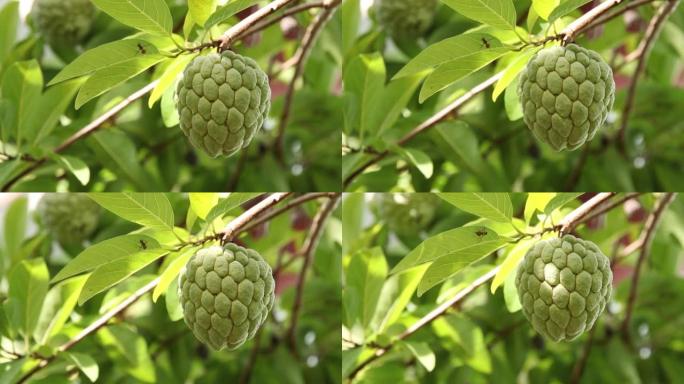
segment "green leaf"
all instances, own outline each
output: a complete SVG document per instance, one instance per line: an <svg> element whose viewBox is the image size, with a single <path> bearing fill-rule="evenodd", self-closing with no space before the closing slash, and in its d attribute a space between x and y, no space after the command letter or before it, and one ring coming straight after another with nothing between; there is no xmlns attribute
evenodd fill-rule
<svg viewBox="0 0 684 384"><path fill-rule="evenodd" d="M517 90L519 82L519 77L515 77L509 86L506 88L504 98L505 108L507 117L511 121L516 121L523 118L523 114L522 107L519 101L519 96Z"/></svg>
<svg viewBox="0 0 684 384"><path fill-rule="evenodd" d="M132 326L125 324L114 324L100 329L96 334L100 345L105 348L119 354L125 360L118 360L117 369L127 373L131 378L135 382L156 383L156 371L144 337Z"/></svg>
<svg viewBox="0 0 684 384"><path fill-rule="evenodd" d="M430 348L429 344L425 342L416 342L402 341L401 343L407 347L407 348L415 357L425 368L428 372L432 372L434 370L436 363L436 358L434 352Z"/></svg>
<svg viewBox="0 0 684 384"><path fill-rule="evenodd" d="M488 373L492 372L492 364L490 355L486 345L482 329L463 315L459 314L454 314L438 318L433 324L434 331L439 337L451 339L458 349L452 352L457 356L459 356L464 363L479 372Z"/></svg>
<svg viewBox="0 0 684 384"><path fill-rule="evenodd" d="M442 0L442 2L464 16L484 24L487 24L495 28L513 30L516 25L516 10L511 0L470 0L466 1L460 0Z"/></svg>
<svg viewBox="0 0 684 384"><path fill-rule="evenodd" d="M429 70L455 60L466 62L477 60L483 50L487 50L484 44L485 40L490 48L488 49L497 49L505 48L498 39L488 34L482 33L467 33L442 40L429 46L423 50L406 64L393 78L395 79L406 76L418 74L424 71Z"/></svg>
<svg viewBox="0 0 684 384"><path fill-rule="evenodd" d="M16 140L18 148L21 144L23 134L29 127L30 115L34 113L33 108L35 103L39 98L41 94L43 85L43 76L39 64L35 59L30 61L16 62L6 70L3 79L0 89L3 98L8 100L14 108L15 132L9 132Z"/></svg>
<svg viewBox="0 0 684 384"><path fill-rule="evenodd" d="M554 9L560 4L560 0L532 0L532 7L538 16L545 20L548 20L549 16Z"/></svg>
<svg viewBox="0 0 684 384"><path fill-rule="evenodd" d="M36 100L33 109L33 113L28 117L28 121L25 132L27 140L32 144L38 143L50 135L68 107L77 91L84 81L80 79L76 80L65 82L49 88Z"/></svg>
<svg viewBox="0 0 684 384"><path fill-rule="evenodd" d="M180 120L178 111L176 107L175 96L175 88L178 79L170 86L170 87L166 89L161 98L160 106L162 119L164 126L168 128L177 126Z"/></svg>
<svg viewBox="0 0 684 384"><path fill-rule="evenodd" d="M206 217L205 221L211 223L216 219L225 215L234 209L240 207L244 203L262 194L260 193L231 193L228 197L219 201L209 212Z"/></svg>
<svg viewBox="0 0 684 384"><path fill-rule="evenodd" d="M86 164L80 159L76 157L63 155L59 155L54 153L47 155L74 175L77 179L82 185L86 185L90 180L90 170Z"/></svg>
<svg viewBox="0 0 684 384"><path fill-rule="evenodd" d="M222 7L212 14L204 24L205 29L209 29L217 24L222 22L228 19L242 10L257 4L261 0L234 0Z"/></svg>
<svg viewBox="0 0 684 384"><path fill-rule="evenodd" d="M504 295L504 299L507 309L510 313L514 313L518 311L522 308L519 298L517 288L515 284L516 273L509 273L505 280L503 289Z"/></svg>
<svg viewBox="0 0 684 384"><path fill-rule="evenodd" d="M566 204L578 198L583 193L557 193L548 203L544 208L544 213L548 215L552 213L555 210L562 207Z"/></svg>
<svg viewBox="0 0 684 384"><path fill-rule="evenodd" d="M450 230L440 233L425 240L407 255L394 267L390 273L394 274L402 272L411 268L449 256L456 256L456 258L469 263L497 249L505 243L504 239L500 238L497 233L485 227L477 226L471 227L463 227Z"/></svg>
<svg viewBox="0 0 684 384"><path fill-rule="evenodd" d="M380 101L377 105L378 113L375 114L377 122L375 121L372 122L370 128L376 132L374 136L380 137L389 129L393 126L411 98L422 79L422 76L416 75L399 78L392 81L385 87Z"/></svg>
<svg viewBox="0 0 684 384"><path fill-rule="evenodd" d="M529 225L533 217L536 212L544 212L544 209L547 205L556 195L556 193L529 193L526 202L525 206L524 213L525 222Z"/></svg>
<svg viewBox="0 0 684 384"><path fill-rule="evenodd" d="M552 13L549 15L548 20L549 23L552 23L559 18L564 16L592 0L567 0L554 9Z"/></svg>
<svg viewBox="0 0 684 384"><path fill-rule="evenodd" d="M189 62L198 55L193 54L188 55L182 55L173 59L164 72L159 78L159 82L156 87L152 91L148 101L148 106L151 108L157 100L161 98L165 91L175 83L179 75L185 68Z"/></svg>
<svg viewBox="0 0 684 384"><path fill-rule="evenodd" d="M506 244L506 240L500 237L490 229L483 227L466 227L470 232L470 236L458 236L465 239L461 242L453 242L447 251L442 250L444 254L433 262L428 268L418 286L418 296L421 296L426 291L439 284L458 273L464 268L490 254ZM485 235L477 235L484 232L488 233ZM444 248L444 242L440 245ZM452 244L458 244L456 247Z"/></svg>
<svg viewBox="0 0 684 384"><path fill-rule="evenodd" d="M165 293L170 284L175 280L189 260L194 254L198 247L192 247L185 250L171 262L160 276L160 280L153 292L153 300L155 303L161 294Z"/></svg>
<svg viewBox="0 0 684 384"><path fill-rule="evenodd" d="M343 254L345 255L349 254L353 251L360 236L363 230L363 216L365 204L365 195L362 193L349 193L344 195L342 203L343 248Z"/></svg>
<svg viewBox="0 0 684 384"><path fill-rule="evenodd" d="M431 96L459 80L479 70L498 58L509 52L509 48L493 48L481 50L468 59L460 59L450 61L438 67L429 75L423 84L420 92L419 99L421 103Z"/></svg>
<svg viewBox="0 0 684 384"><path fill-rule="evenodd" d="M356 107L358 110L353 123L353 127L357 130L362 139L366 132L375 132L378 127L374 122L379 122L380 115L377 106L383 98L383 92L385 85L386 72L384 62L382 56L378 53L359 55L356 59L352 60L345 70L344 75L345 91L355 96Z"/></svg>
<svg viewBox="0 0 684 384"><path fill-rule="evenodd" d="M377 309L372 324L378 333L383 333L393 324L398 320L411 299L424 273L427 269L428 265L426 265L396 274L389 277L385 282L378 300Z"/></svg>
<svg viewBox="0 0 684 384"><path fill-rule="evenodd" d="M109 128L111 129L101 130L89 137L88 143L91 148L96 154L99 160L108 168L117 175L128 180L134 185L137 190L145 191L147 190L158 191L166 189L157 179L143 168L137 158L137 152L135 144L127 134L115 128Z"/></svg>
<svg viewBox="0 0 684 384"><path fill-rule="evenodd" d="M89 196L104 208L121 217L126 220L148 227L162 231L172 231L174 224L174 213L170 202L164 193L137 193L125 192L123 193L90 193Z"/></svg>
<svg viewBox="0 0 684 384"><path fill-rule="evenodd" d="M346 274L347 278L347 295L354 295L357 301L355 306L349 309L351 316L360 320L361 324L365 327L370 323L375 312L380 293L387 273L388 266L385 257L381 248L377 247L372 249L358 252L352 257Z"/></svg>
<svg viewBox="0 0 684 384"><path fill-rule="evenodd" d="M425 153L419 150L415 149L407 148L403 148L399 146L394 146L393 149L397 152L407 161L419 170L427 180L431 177L433 173L433 164L431 158Z"/></svg>
<svg viewBox="0 0 684 384"><path fill-rule="evenodd" d="M112 65L99 70L92 74L80 89L76 98L75 108L78 109L87 102L125 81L139 74L152 66L165 59L165 56L158 54L148 54L139 56L125 62Z"/></svg>
<svg viewBox="0 0 684 384"><path fill-rule="evenodd" d="M171 321L175 321L179 320L183 318L183 309L180 303L178 292L178 279L172 279L166 291L165 300L165 305Z"/></svg>
<svg viewBox="0 0 684 384"><path fill-rule="evenodd" d="M48 290L49 273L47 267L42 259L31 259L22 261L16 265L10 272L9 277L9 289L8 298L14 301L16 306L16 312L11 314L18 329L26 338L33 333L38 320L43 302Z"/></svg>
<svg viewBox="0 0 684 384"><path fill-rule="evenodd" d="M9 137L16 131L16 107L13 101L5 98L0 98L0 140L4 142L9 141Z"/></svg>
<svg viewBox="0 0 684 384"><path fill-rule="evenodd" d="M518 75L525 67L529 59L540 49L532 49L520 53L516 53L517 56L511 62L504 71L502 76L495 85L492 95L492 100L495 101L502 92L516 79Z"/></svg>
<svg viewBox="0 0 684 384"><path fill-rule="evenodd" d="M67 80L87 75L100 70L116 65L125 64L137 58L150 54L157 54L158 50L154 45L144 40L138 39L124 39L101 45L87 51L82 54L63 68L47 85L52 85Z"/></svg>
<svg viewBox="0 0 684 384"><path fill-rule="evenodd" d="M39 345L46 345L51 337L55 336L62 328L70 316L77 302L77 300L82 288L86 281L87 276L81 276L61 282L50 289L45 298L36 328L33 336Z"/></svg>
<svg viewBox="0 0 684 384"><path fill-rule="evenodd" d="M188 6L189 12L193 19L198 25L202 26L215 10L217 5L217 0L188 0Z"/></svg>
<svg viewBox="0 0 684 384"><path fill-rule="evenodd" d="M99 367L97 363L90 355L82 353L71 352L67 352L67 355L72 362L76 365L91 382L96 382L99 376Z"/></svg>
<svg viewBox="0 0 684 384"><path fill-rule="evenodd" d="M444 200L466 212L498 222L510 222L513 214L513 206L509 194L505 193L440 193L439 196Z"/></svg>
<svg viewBox="0 0 684 384"><path fill-rule="evenodd" d="M15 43L18 28L17 28L19 20L19 1L10 1L4 6L0 12L0 66L1 66L10 53Z"/></svg>
<svg viewBox="0 0 684 384"><path fill-rule="evenodd" d="M213 207L216 206L219 200L219 193L190 193L189 195L190 207L200 219L205 219Z"/></svg>
<svg viewBox="0 0 684 384"><path fill-rule="evenodd" d="M97 7L121 23L143 31L155 34L171 35L173 24L170 10L164 0L91 0Z"/></svg>
<svg viewBox="0 0 684 384"><path fill-rule="evenodd" d="M26 230L28 203L27 195L18 196L18 197L12 201L6 211L4 223L4 231L5 249L6 255L9 255L12 262L17 262L20 255L19 251L24 240Z"/></svg>
<svg viewBox="0 0 684 384"><path fill-rule="evenodd" d="M149 236L138 234L129 234L111 238L90 246L84 250L68 263L64 267L50 282L54 283L65 279L94 269L122 257L137 253L143 249L143 244L148 250L161 247L157 240Z"/></svg>
<svg viewBox="0 0 684 384"><path fill-rule="evenodd" d="M515 274L518 265L528 250L536 241L535 239L523 239L513 246L508 252L506 257L501 265L501 267L495 276L491 284L491 293L494 294L497 288L508 278L509 274Z"/></svg>
<svg viewBox="0 0 684 384"><path fill-rule="evenodd" d="M117 284L161 257L167 255L170 251L163 249L148 249L132 254L120 257L109 263L103 265L96 268L89 277L82 290L78 300L79 305L83 305L88 300L96 295Z"/></svg>

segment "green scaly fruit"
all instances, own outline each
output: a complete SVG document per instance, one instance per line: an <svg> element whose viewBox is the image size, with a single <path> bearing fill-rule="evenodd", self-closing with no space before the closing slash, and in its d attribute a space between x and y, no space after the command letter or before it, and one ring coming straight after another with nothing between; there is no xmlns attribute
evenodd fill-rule
<svg viewBox="0 0 684 384"><path fill-rule="evenodd" d="M275 284L270 267L258 252L230 243L223 246L212 246L198 250L190 259L180 275L179 290L180 303L182 307L185 321L197 339L216 350L227 348L231 350L238 348L246 341L252 338L265 321L274 303L274 294Z"/></svg>
<svg viewBox="0 0 684 384"><path fill-rule="evenodd" d="M38 29L47 41L51 44L77 44L88 34L95 19L96 9L89 0L36 0L33 5L32 11L35 22Z"/></svg>
<svg viewBox="0 0 684 384"><path fill-rule="evenodd" d="M97 226L101 210L99 205L92 200L87 195L78 193L45 193L39 201L36 212L39 221L61 244L79 244L89 237L93 233Z"/></svg>
<svg viewBox="0 0 684 384"><path fill-rule="evenodd" d="M221 54L215 53L193 59L185 69L176 89L176 97L181 129L193 146L204 151L211 157L230 156L248 146L267 118L271 103L271 94L268 77L251 58L245 57L231 51L225 51Z"/></svg>
<svg viewBox="0 0 684 384"><path fill-rule="evenodd" d="M415 38L424 34L429 28L433 22L438 4L438 0L376 0L375 5L375 10L378 21L388 32L392 37L401 39L406 38Z"/></svg>
<svg viewBox="0 0 684 384"><path fill-rule="evenodd" d="M518 268L515 281L524 314L538 333L554 341L572 340L593 327L596 320L603 311L611 296L612 273L609 260L594 243L577 238L571 235L566 235L561 238L539 241L530 248Z"/></svg>
<svg viewBox="0 0 684 384"><path fill-rule="evenodd" d="M615 84L612 71L598 53L570 43L565 47L558 46L544 49L534 55L521 74L518 90L523 111L524 121L537 139L548 144L556 151L577 149L592 139L605 122L615 100Z"/></svg>
<svg viewBox="0 0 684 384"><path fill-rule="evenodd" d="M381 195L380 199L379 210L380 215L387 225L389 229L400 235L405 236L415 235L426 229L432 222L436 214L437 209L441 200L438 196L428 193L386 193Z"/></svg>

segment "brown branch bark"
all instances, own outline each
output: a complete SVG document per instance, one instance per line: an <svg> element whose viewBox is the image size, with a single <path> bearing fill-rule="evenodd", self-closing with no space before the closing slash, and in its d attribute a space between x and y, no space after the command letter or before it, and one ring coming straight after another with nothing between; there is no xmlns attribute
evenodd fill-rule
<svg viewBox="0 0 684 384"><path fill-rule="evenodd" d="M614 192L608 192L604 193L599 193L566 216L564 218L559 224L559 231L561 235L572 232L577 225L587 216L593 212L596 208L615 194Z"/></svg>
<svg viewBox="0 0 684 384"><path fill-rule="evenodd" d="M326 3L323 1L318 2L306 3L292 6L291 8L287 9L281 14L273 18L260 23L255 25L236 37L235 39L238 40L252 34L257 33L266 29L286 18L311 9L318 8L322 8L326 6Z"/></svg>
<svg viewBox="0 0 684 384"><path fill-rule="evenodd" d="M642 267L645 260L649 255L651 245L655 232L664 212L667 207L674 199L676 193L667 193L659 199L654 210L648 217L640 236L641 241L640 252L633 275L624 319L621 326L621 330L623 339L627 344L631 344L630 327L631 319L635 305L637 294L637 290Z"/></svg>
<svg viewBox="0 0 684 384"><path fill-rule="evenodd" d="M302 43L295 54L292 59L296 62L295 72L288 86L286 93L275 142L275 153L281 164L284 164L284 133L288 124L297 82L302 76L307 60L308 56L313 48L318 36L326 22L330 19L335 9L341 2L341 0L326 0L322 10L311 23L308 27L302 39Z"/></svg>
<svg viewBox="0 0 684 384"><path fill-rule="evenodd" d="M301 205L309 201L325 197L333 197L337 193L329 192L317 192L315 193L308 193L293 199L281 207L265 213L261 216L251 221L240 230L240 232L244 232L249 231L254 228L293 208Z"/></svg>
<svg viewBox="0 0 684 384"><path fill-rule="evenodd" d="M649 23L643 39L636 51L639 58L636 69L632 77L632 81L628 90L627 98L623 110L621 124L617 134L617 141L619 150L624 154L627 152L626 143L626 132L629 122L629 117L634 107L638 82L639 79L645 71L646 65L652 48L660 33L663 24L679 4L679 0L669 0L660 7Z"/></svg>
<svg viewBox="0 0 684 384"><path fill-rule="evenodd" d="M295 356L298 356L297 349L296 334L299 315L302 305L304 286L307 272L313 260L316 248L323 232L325 222L336 206L341 194L336 193L321 207L312 222L309 236L306 239L303 248L304 263L299 274L296 286L295 298L291 315L291 322L286 335L290 349Z"/></svg>
<svg viewBox="0 0 684 384"><path fill-rule="evenodd" d="M224 242L231 241L239 231L243 227L252 220L259 214L270 208L293 193L288 192L286 193L274 193L264 199L230 222L221 232L221 237Z"/></svg>
<svg viewBox="0 0 684 384"><path fill-rule="evenodd" d="M582 224L589 221L623 204L627 201L639 197L642 193L629 193L621 198L614 201L608 204L603 205L597 210L588 215L581 220Z"/></svg>

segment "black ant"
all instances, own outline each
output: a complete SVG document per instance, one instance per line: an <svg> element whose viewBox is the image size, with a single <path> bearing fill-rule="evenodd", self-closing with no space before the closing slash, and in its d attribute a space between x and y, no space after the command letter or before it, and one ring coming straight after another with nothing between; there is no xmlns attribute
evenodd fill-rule
<svg viewBox="0 0 684 384"><path fill-rule="evenodd" d="M475 234L480 238L481 238L487 235L488 233L485 229L484 227L475 232Z"/></svg>
<svg viewBox="0 0 684 384"><path fill-rule="evenodd" d="M482 38L481 40L482 42L484 47L486 48L490 48L490 44L486 38Z"/></svg>
<svg viewBox="0 0 684 384"><path fill-rule="evenodd" d="M141 54L146 54L146 50L142 44L138 43L137 45L138 49Z"/></svg>
<svg viewBox="0 0 684 384"><path fill-rule="evenodd" d="M145 250L147 249L147 244L144 240L140 239L142 240L139 240L139 243L142 249Z"/></svg>

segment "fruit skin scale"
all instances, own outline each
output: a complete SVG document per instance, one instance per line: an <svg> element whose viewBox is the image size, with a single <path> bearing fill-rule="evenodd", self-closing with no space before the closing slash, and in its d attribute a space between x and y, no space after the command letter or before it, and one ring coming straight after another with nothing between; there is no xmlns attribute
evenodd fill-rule
<svg viewBox="0 0 684 384"><path fill-rule="evenodd" d="M438 0L376 0L375 5L378 22L385 28L392 37L401 39L408 38L415 38L424 34L429 28L433 22L438 4Z"/></svg>
<svg viewBox="0 0 684 384"><path fill-rule="evenodd" d="M232 350L236 349L253 337L266 320L275 300L275 284L270 266L255 250L244 248L235 244L230 243L223 246L212 246L198 250L189 260L179 278L179 295L185 322L199 340L216 350L227 349Z"/></svg>
<svg viewBox="0 0 684 384"><path fill-rule="evenodd" d="M524 121L537 139L549 145L556 151L577 149L592 139L603 125L613 105L615 97L615 84L611 68L603 60L599 54L574 44L563 47L554 47L543 49L532 57L521 74L518 91L523 111Z"/></svg>
<svg viewBox="0 0 684 384"><path fill-rule="evenodd" d="M52 44L77 44L88 34L95 19L96 9L89 0L36 0L33 5L32 13L37 26L46 40Z"/></svg>
<svg viewBox="0 0 684 384"><path fill-rule="evenodd" d="M577 238L571 235L566 235L561 238L539 241L530 248L518 268L515 281L524 314L538 333L554 341L573 340L592 327L610 299L612 288L612 273L609 260L594 243Z"/></svg>
<svg viewBox="0 0 684 384"><path fill-rule="evenodd" d="M271 93L268 77L251 58L240 55L231 51L225 51L221 54L213 53L193 59L184 70L176 90L176 102L180 120L180 128L195 148L202 150L212 157L230 156L248 146L267 118L271 104Z"/></svg>

